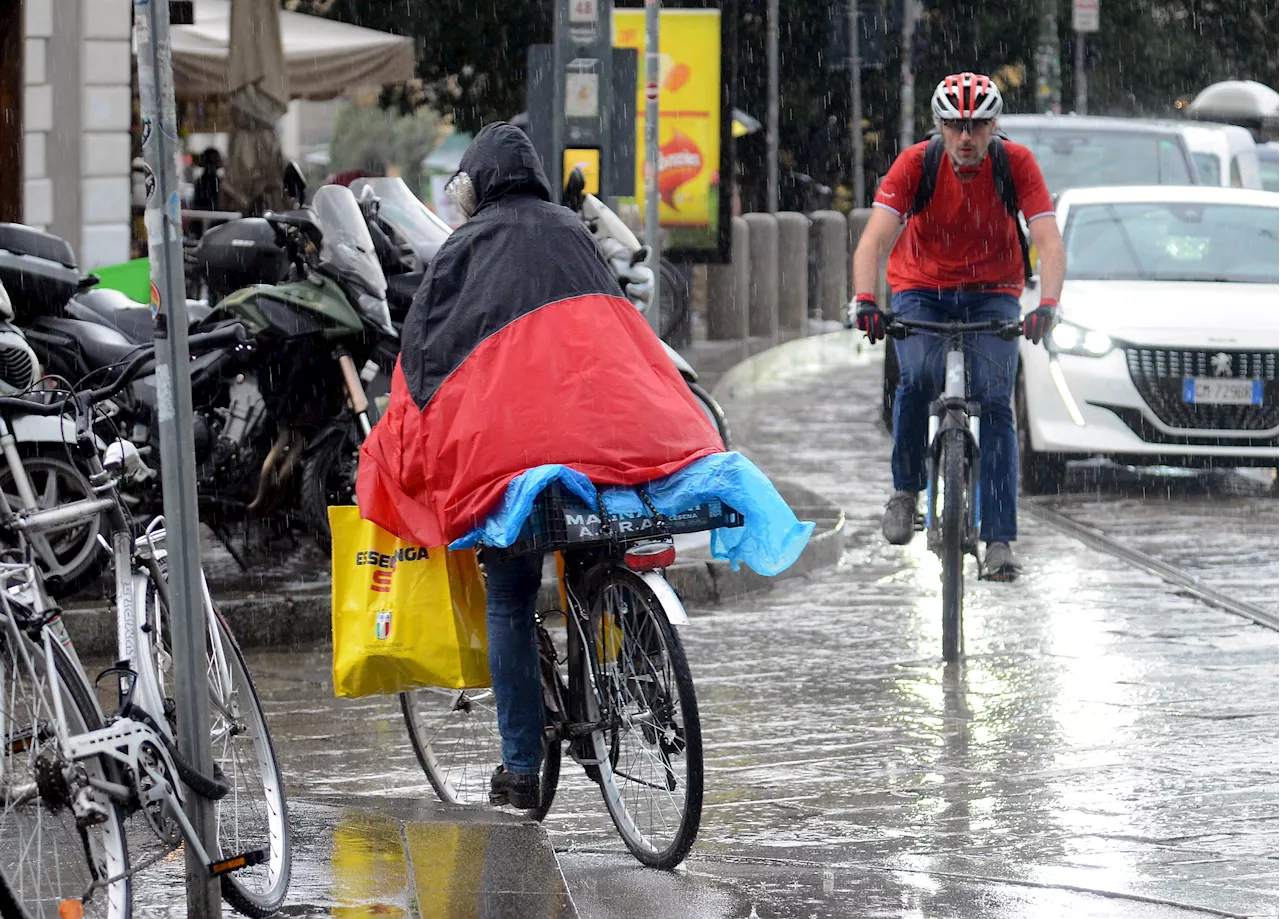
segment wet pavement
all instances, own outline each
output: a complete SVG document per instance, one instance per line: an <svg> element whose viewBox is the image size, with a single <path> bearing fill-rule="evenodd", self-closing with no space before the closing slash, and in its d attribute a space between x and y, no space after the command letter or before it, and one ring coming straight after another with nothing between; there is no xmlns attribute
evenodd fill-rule
<svg viewBox="0 0 1280 919"><path fill-rule="evenodd" d="M595 788L569 763L546 827L573 903L548 890L509 890L515 882L429 881L432 900L417 881L415 834L431 838L429 879L453 869L473 878L501 854L537 830L504 815L473 830L431 836L451 815L432 799L394 700L334 700L327 648L249 652L289 786L296 846L289 915L402 916L416 890L418 915L635 917L1074 917L1277 916L1279 670L1276 634L1186 597L1156 578L1025 519L1019 544L1027 574L1012 586L967 580L965 664L942 666L938 564L922 544L890 548L878 536L878 516L888 492L888 439L878 424L879 367L848 348L844 359L806 364L736 392L727 405L736 437L762 466L837 501L850 517L850 541L839 565L694 614L682 632L697 685L704 733L707 795L700 838L685 866L669 874L642 869L625 853ZM1263 494L1227 495L1237 485L1137 494L1102 478L1063 500L1079 517L1180 564L1194 562L1223 589L1275 603L1277 501ZM154 876L139 886L140 903L158 907L173 898ZM476 889L519 894L498 904ZM527 912L501 910L527 900Z"/></svg>

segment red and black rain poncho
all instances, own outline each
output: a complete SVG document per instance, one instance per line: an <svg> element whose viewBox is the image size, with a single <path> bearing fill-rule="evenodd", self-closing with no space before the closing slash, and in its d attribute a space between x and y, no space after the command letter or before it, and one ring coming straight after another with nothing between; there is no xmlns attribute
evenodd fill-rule
<svg viewBox="0 0 1280 919"><path fill-rule="evenodd" d="M417 293L403 330L401 355L393 377L389 408L361 449L357 491L361 515L402 538L430 546L446 545L480 524L520 472L545 464L565 464L601 484L634 485L665 476L700 458L724 450L718 436L642 315L625 297L578 215L551 202L551 191L531 142L518 128L500 122L482 129L460 163L476 189L477 211L440 249Z"/></svg>

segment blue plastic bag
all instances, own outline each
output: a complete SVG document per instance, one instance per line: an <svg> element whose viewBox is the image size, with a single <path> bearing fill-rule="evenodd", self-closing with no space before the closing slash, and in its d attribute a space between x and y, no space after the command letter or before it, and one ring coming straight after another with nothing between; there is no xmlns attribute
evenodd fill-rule
<svg viewBox="0 0 1280 919"><path fill-rule="evenodd" d="M673 474L642 486L658 512L671 516L718 499L744 515L744 526L711 531L712 558L727 560L735 571L744 563L760 575L775 576L797 561L816 524L799 521L764 473L738 452L725 452L701 458ZM516 541L540 493L556 480L590 507L598 507L596 486L583 474L563 465L545 465L527 470L512 481L498 506L481 525L453 543L451 549L471 548L479 544L504 548ZM612 516L648 514L635 488L610 486L600 489L606 512Z"/></svg>

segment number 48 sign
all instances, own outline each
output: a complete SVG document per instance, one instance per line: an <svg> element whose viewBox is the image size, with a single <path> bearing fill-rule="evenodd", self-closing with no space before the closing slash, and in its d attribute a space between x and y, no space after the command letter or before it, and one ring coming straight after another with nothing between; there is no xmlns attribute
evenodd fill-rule
<svg viewBox="0 0 1280 919"><path fill-rule="evenodd" d="M569 0L569 23L576 25L598 24L599 19L598 0Z"/></svg>

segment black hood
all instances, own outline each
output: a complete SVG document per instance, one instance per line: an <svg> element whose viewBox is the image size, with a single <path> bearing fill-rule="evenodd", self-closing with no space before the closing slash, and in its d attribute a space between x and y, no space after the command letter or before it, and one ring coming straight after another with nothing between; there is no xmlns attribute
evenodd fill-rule
<svg viewBox="0 0 1280 919"><path fill-rule="evenodd" d="M543 170L537 153L528 137L518 128L506 122L495 122L484 127L477 135L460 162L460 170L470 177L476 195L477 211L500 198L511 196L532 196L548 202L552 201L550 185Z"/></svg>

